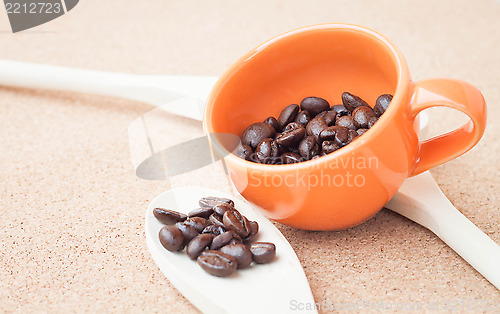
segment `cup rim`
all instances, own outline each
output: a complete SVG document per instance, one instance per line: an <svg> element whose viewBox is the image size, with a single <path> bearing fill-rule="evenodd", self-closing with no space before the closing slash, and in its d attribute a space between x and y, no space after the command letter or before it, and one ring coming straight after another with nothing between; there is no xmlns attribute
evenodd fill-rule
<svg viewBox="0 0 500 314"><path fill-rule="evenodd" d="M387 123L397 114L399 106L403 106L409 85L410 80L409 71L405 60L400 50L388 39L379 33L371 29L359 25L342 23L330 23L326 24L318 24L295 29L274 37L262 43L249 51L232 64L219 78L210 92L205 105L203 120L203 129L210 139L210 144L213 150L220 154L225 159L232 164L245 168L250 168L263 171L284 172L303 170L313 168L319 168L342 156L353 155L353 152L365 143L371 138L382 132L383 126ZM240 66L243 63L262 51L269 46L281 39L303 33L323 29L329 29L348 30L369 35L375 39L379 44L384 45L390 54L396 67L397 77L397 82L392 102L397 105L389 106L376 124L356 140L338 150L319 158L298 163L279 165L274 165L262 164L245 160L237 156L225 148L212 134L214 134L211 120L214 101L221 86Z"/></svg>

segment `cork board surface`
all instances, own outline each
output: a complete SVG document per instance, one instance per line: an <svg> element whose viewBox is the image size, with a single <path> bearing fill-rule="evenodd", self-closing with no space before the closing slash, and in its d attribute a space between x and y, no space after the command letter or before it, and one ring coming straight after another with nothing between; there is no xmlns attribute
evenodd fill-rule
<svg viewBox="0 0 500 314"><path fill-rule="evenodd" d="M170 182L142 180L136 177L131 161L127 129L134 120L154 108L147 104L115 98L74 93L0 86L1 159L0 180L0 312L194 312L198 311L169 282L154 264L147 250L144 234L144 215L148 202L171 186L200 185L231 192L219 163L178 177ZM496 242L500 244L500 165L498 161L500 150L500 115L499 58L500 2L491 0L465 1L312 1L116 1L85 0L63 17L26 32L11 35L6 14L0 13L0 58L97 70L145 74L219 75L243 53L269 38L292 29L313 24L339 22L363 25L384 34L403 51L414 80L432 77L451 77L469 81L482 91L488 104L488 124L482 141L467 154L431 171L446 195L457 208ZM308 232L276 224L294 248L306 273L316 302L362 304L349 310L364 311L372 304L391 304L393 308L432 310L457 310L464 313L471 305L474 312L500 311L500 292L430 231L384 208L372 219L361 225L341 232ZM201 135L201 123L166 113L165 125L171 137L182 142ZM452 128L460 118L448 111L433 111L429 131L436 133Z"/></svg>

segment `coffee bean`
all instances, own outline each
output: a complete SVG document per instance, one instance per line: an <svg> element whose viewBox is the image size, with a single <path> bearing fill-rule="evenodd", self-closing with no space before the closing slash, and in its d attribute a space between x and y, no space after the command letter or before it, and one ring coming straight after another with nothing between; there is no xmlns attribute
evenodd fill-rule
<svg viewBox="0 0 500 314"><path fill-rule="evenodd" d="M159 240L163 247L170 251L179 251L183 249L184 245L184 239L181 231L174 225L167 225L162 227L159 233Z"/></svg>
<svg viewBox="0 0 500 314"><path fill-rule="evenodd" d="M218 215L222 217L226 211L231 210L236 210L235 207L230 205L226 203L222 203L213 207L213 211Z"/></svg>
<svg viewBox="0 0 500 314"><path fill-rule="evenodd" d="M335 124L336 116L337 115L336 112L332 111L324 111L320 113L315 117L322 117L329 126L333 125Z"/></svg>
<svg viewBox="0 0 500 314"><path fill-rule="evenodd" d="M345 116L343 116L337 119L335 125L340 126L346 127L352 130L356 130L357 128L355 124L354 123L353 117L349 115Z"/></svg>
<svg viewBox="0 0 500 314"><path fill-rule="evenodd" d="M258 122L251 125L244 130L241 137L241 142L245 145L249 145L253 149L255 149L263 139L268 138L272 138L276 133L275 129L270 125L266 123L262 122Z"/></svg>
<svg viewBox="0 0 500 314"><path fill-rule="evenodd" d="M338 126L338 129L335 136L335 142L341 146L343 146L347 144L348 143L349 135L349 131L352 131L346 127Z"/></svg>
<svg viewBox="0 0 500 314"><path fill-rule="evenodd" d="M203 198L199 200L199 203L200 207L205 208L212 208L216 205L222 203L226 203L232 206L234 206L234 202L231 199L218 197L210 196L208 197L203 197Z"/></svg>
<svg viewBox="0 0 500 314"><path fill-rule="evenodd" d="M253 152L252 148L248 145L242 144L243 145L239 145L236 151L236 155L243 159L247 160L251 160L251 155L252 157Z"/></svg>
<svg viewBox="0 0 500 314"><path fill-rule="evenodd" d="M208 250L210 251L205 251L197 258L197 262L203 270L212 275L220 277L225 277L230 275L236 271L237 267L237 262L235 258L231 256L218 251Z"/></svg>
<svg viewBox="0 0 500 314"><path fill-rule="evenodd" d="M195 259L211 244L213 239L214 239L214 235L209 233L203 233L205 234L201 234L196 237L191 241L189 243L186 249L186 254L187 252L188 257L194 260Z"/></svg>
<svg viewBox="0 0 500 314"><path fill-rule="evenodd" d="M210 225L210 223L207 219L200 217L193 217L185 220L184 223L186 225L192 226L194 228L200 233L204 230L203 229L209 225Z"/></svg>
<svg viewBox="0 0 500 314"><path fill-rule="evenodd" d="M367 129L359 128L361 129L356 130L357 134L360 135L361 135L367 131L369 130Z"/></svg>
<svg viewBox="0 0 500 314"><path fill-rule="evenodd" d="M299 153L300 155L298 146L295 147L292 147L290 151L290 152Z"/></svg>
<svg viewBox="0 0 500 314"><path fill-rule="evenodd" d="M342 95L342 101L345 108L351 112L356 108L360 106L369 106L363 99L348 92L344 92Z"/></svg>
<svg viewBox="0 0 500 314"><path fill-rule="evenodd" d="M333 105L330 110L336 112L337 115L336 116L337 119L343 116L348 115L351 113L342 105Z"/></svg>
<svg viewBox="0 0 500 314"><path fill-rule="evenodd" d="M290 164L318 158L345 146L355 140L368 129L372 127L377 121L379 116L385 111L392 98L389 94L381 95L377 100L378 104L377 110L373 109L360 97L345 91L342 95L342 104L335 105L330 107L327 100L317 97L306 97L301 102L300 107L294 104L284 108L277 119L270 117L265 120L265 124L272 126L275 135L264 138L255 138L248 137L246 141L249 146L243 146L235 153L242 158L259 163L276 165L283 164ZM243 132L247 135L251 132Z"/></svg>
<svg viewBox="0 0 500 314"><path fill-rule="evenodd" d="M226 211L223 216L223 220L225 227L227 230L231 230L237 233L240 237L244 237L248 236L251 227L250 227L248 219L242 215L238 212L234 211Z"/></svg>
<svg viewBox="0 0 500 314"><path fill-rule="evenodd" d="M283 164L290 164L297 163L303 161L303 157L298 153L292 152L286 152L281 155L282 163Z"/></svg>
<svg viewBox="0 0 500 314"><path fill-rule="evenodd" d="M180 222L179 222L174 225L181 231L184 239L184 246L188 244L192 239L199 235L199 233L196 229L189 225L185 225L184 223Z"/></svg>
<svg viewBox="0 0 500 314"><path fill-rule="evenodd" d="M341 127L337 126L332 126L325 128L320 134L319 139L320 137L320 141L330 140L334 140L337 132Z"/></svg>
<svg viewBox="0 0 500 314"><path fill-rule="evenodd" d="M233 231L227 231L215 237L212 242L210 248L210 250L217 250L224 246L229 244L235 239L241 242L241 238Z"/></svg>
<svg viewBox="0 0 500 314"><path fill-rule="evenodd" d="M298 148L299 152L300 155L306 160L308 160L315 156L319 153L320 149L318 144L314 137L315 136L306 136L300 143Z"/></svg>
<svg viewBox="0 0 500 314"><path fill-rule="evenodd" d="M193 217L201 217L207 219L214 211L213 209L209 208L196 208L198 209L194 209L189 212L188 215L190 218Z"/></svg>
<svg viewBox="0 0 500 314"><path fill-rule="evenodd" d="M349 134L349 129L345 127L339 126L332 126L327 128L320 133L320 139L323 141L335 141L340 147L344 145L348 142Z"/></svg>
<svg viewBox="0 0 500 314"><path fill-rule="evenodd" d="M393 96L389 94L384 94L380 96L379 96L376 101L373 109L377 117L379 117L386 111L392 100Z"/></svg>
<svg viewBox="0 0 500 314"><path fill-rule="evenodd" d="M294 121L299 111L299 106L296 104L291 104L283 109L280 114L277 120L282 128L283 128L290 123ZM272 136L268 136L266 137L270 137Z"/></svg>
<svg viewBox="0 0 500 314"><path fill-rule="evenodd" d="M284 127L283 132L289 132L293 130L300 129L304 128L304 126L299 123L295 122L292 122L285 126L285 129Z"/></svg>
<svg viewBox="0 0 500 314"><path fill-rule="evenodd" d="M306 126L309 122L311 119L311 117L308 111L306 110L302 110L302 111L298 113L295 119L295 122L302 124L304 126Z"/></svg>
<svg viewBox="0 0 500 314"><path fill-rule="evenodd" d="M258 242L251 245L250 249L253 256L253 261L254 261L259 264L268 263L275 257L276 253L276 248L274 244L273 243L265 242Z"/></svg>
<svg viewBox="0 0 500 314"><path fill-rule="evenodd" d="M161 227L158 235L160 243L168 250L173 252L180 251L185 247L187 256L194 260L209 274L222 277L228 276L238 268L246 268L254 261L258 263L267 263L275 257L275 246L269 243L258 243L253 248L253 253L249 244L258 237L259 225L256 221L250 221L235 208L232 200L226 198L210 197L203 197L199 202L201 207L190 211L188 219ZM176 220L181 213L170 210L158 209L155 213L164 220L167 216L169 223ZM291 150L298 150L297 146L289 149L288 158L303 159L298 153Z"/></svg>
<svg viewBox="0 0 500 314"><path fill-rule="evenodd" d="M229 244L242 244L243 242L241 238L242 237L237 236L239 237L234 237L230 240Z"/></svg>
<svg viewBox="0 0 500 314"><path fill-rule="evenodd" d="M237 260L237 267L238 269L242 269L248 267L251 263L253 259L252 254L252 253L249 248L245 245L241 244L230 244L221 248L220 251L233 257Z"/></svg>
<svg viewBox="0 0 500 314"><path fill-rule="evenodd" d="M368 123L371 118L375 117L375 114L371 108L366 106L360 106L355 109L352 114L353 120L354 123L357 128L369 128Z"/></svg>
<svg viewBox="0 0 500 314"><path fill-rule="evenodd" d="M203 234L207 233L211 234L215 236L219 235L227 231L226 230L224 227L222 227L214 225L207 225L209 226L205 227L201 233Z"/></svg>
<svg viewBox="0 0 500 314"><path fill-rule="evenodd" d="M368 122L368 128L374 127L373 126L378 120L378 118L376 117L372 117Z"/></svg>
<svg viewBox="0 0 500 314"><path fill-rule="evenodd" d="M279 149L277 144L274 139L270 138L267 138L262 140L255 150L255 153L256 161L260 163L267 164L272 164L276 162L276 157L280 156L279 155Z"/></svg>
<svg viewBox="0 0 500 314"><path fill-rule="evenodd" d="M357 132L358 131L350 130L349 128L348 132L349 131L348 135L348 139L347 143L349 143L353 141L353 140L359 136Z"/></svg>
<svg viewBox="0 0 500 314"><path fill-rule="evenodd" d="M293 146L287 146L281 145L277 143L278 149L278 155L280 155L287 152L291 152L293 150ZM281 134L280 132L276 137L276 140Z"/></svg>
<svg viewBox="0 0 500 314"><path fill-rule="evenodd" d="M255 221L250 221L250 230L251 228L249 235L242 240L245 242L250 242L254 240L257 236L259 230L259 226L257 222Z"/></svg>
<svg viewBox="0 0 500 314"><path fill-rule="evenodd" d="M264 123L266 123L270 125L274 128L276 132L281 132L281 126L277 120L273 117L268 117L265 121L264 119Z"/></svg>
<svg viewBox="0 0 500 314"><path fill-rule="evenodd" d="M209 218L209 221L213 224L217 226L224 227L225 227L222 220L222 217L216 214L212 214Z"/></svg>
<svg viewBox="0 0 500 314"><path fill-rule="evenodd" d="M322 152L326 154L332 153L333 152L341 148L341 146L335 141L331 141L327 140L322 142Z"/></svg>
<svg viewBox="0 0 500 314"><path fill-rule="evenodd" d="M163 224L170 225L183 221L188 217L184 214L179 212L167 209L159 208L154 208L153 213L154 217Z"/></svg>
<svg viewBox="0 0 500 314"><path fill-rule="evenodd" d="M292 146L296 146L305 137L306 131L303 125L293 122L286 126L282 133L276 138L276 143L282 146L288 147Z"/></svg>
<svg viewBox="0 0 500 314"><path fill-rule="evenodd" d="M327 123L324 119L320 117L316 117L309 122L306 127L306 131L307 135L314 136L314 137L318 143L319 141L319 135L324 129L328 127Z"/></svg>
<svg viewBox="0 0 500 314"><path fill-rule="evenodd" d="M307 97L302 100L300 106L301 110L307 110L312 117L316 116L318 114L323 111L329 110L330 109L330 105L329 104L325 99L317 97Z"/></svg>

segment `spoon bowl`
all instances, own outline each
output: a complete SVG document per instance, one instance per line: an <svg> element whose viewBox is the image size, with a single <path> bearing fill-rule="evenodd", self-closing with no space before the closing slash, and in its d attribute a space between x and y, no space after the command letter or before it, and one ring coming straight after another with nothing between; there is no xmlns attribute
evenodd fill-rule
<svg viewBox="0 0 500 314"><path fill-rule="evenodd" d="M275 313L292 312L290 306L292 302L313 305L314 300L305 275L297 256L288 242L274 225L261 214L256 211L246 202L231 195L218 191L202 187L183 187L173 189L163 193L156 197L149 205L146 213L145 230L147 245L156 264L174 286L200 310L205 313ZM214 277L203 271L196 262L189 259L185 252L171 252L166 250L159 241L158 234L163 225L153 216L153 208L160 207L175 210L186 214L192 209L199 207L198 200L207 196L213 196L229 198L233 200L237 209L250 220L257 221L259 225L259 231L258 238L254 241L271 242L276 245L276 258L268 264L259 265L254 263L248 268L239 270L230 276L225 278Z"/></svg>

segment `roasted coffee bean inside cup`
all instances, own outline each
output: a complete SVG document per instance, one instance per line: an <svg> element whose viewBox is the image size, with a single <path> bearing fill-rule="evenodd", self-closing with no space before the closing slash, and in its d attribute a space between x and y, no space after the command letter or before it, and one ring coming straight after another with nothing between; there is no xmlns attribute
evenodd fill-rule
<svg viewBox="0 0 500 314"><path fill-rule="evenodd" d="M241 144L235 154L245 160L264 164L281 165L292 164L318 158L337 151L352 142L376 124L379 118L387 109L392 99L392 94L383 94L378 97L373 108L362 98L349 92L343 92L341 98L342 104L330 106L326 99L315 96L306 97L300 102L300 106L294 104L286 106L279 114L277 119L270 116L263 123L259 122L252 124L244 130L241 136Z"/></svg>

